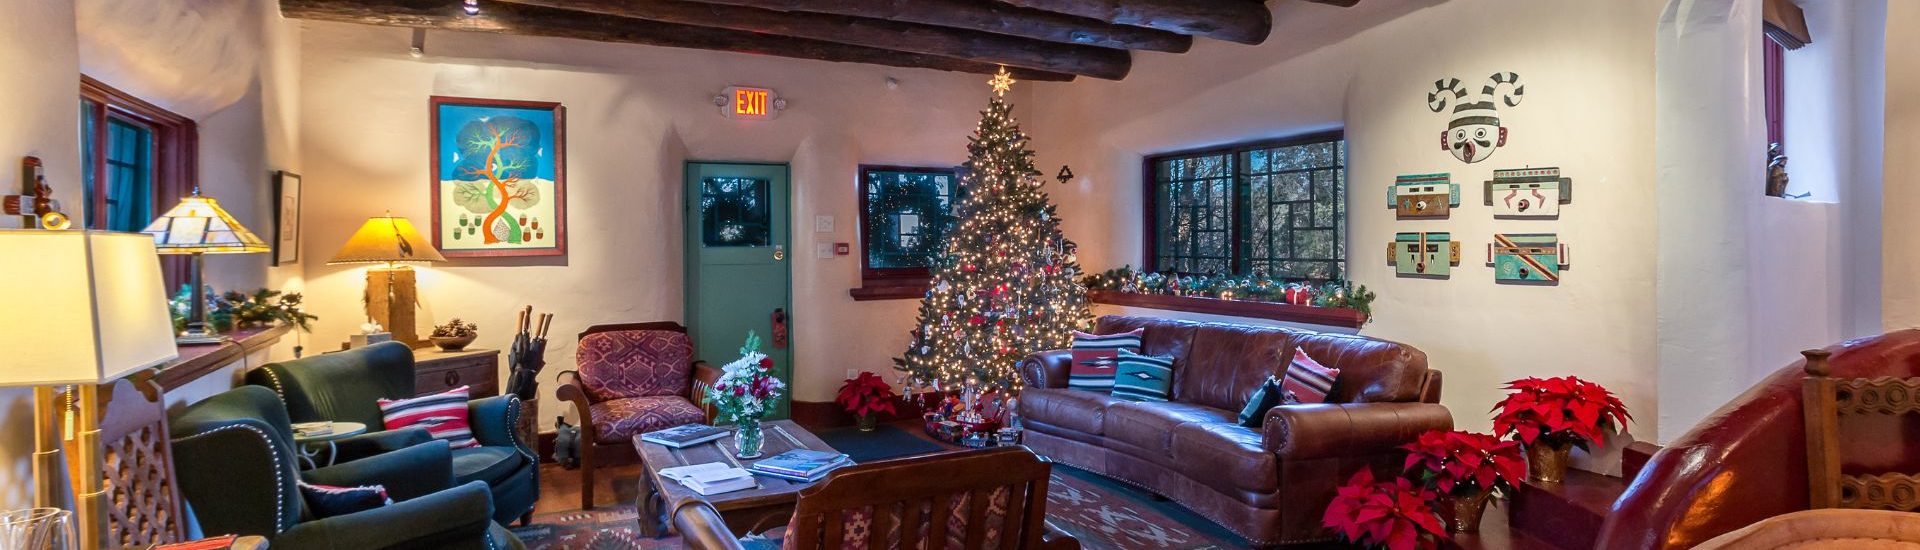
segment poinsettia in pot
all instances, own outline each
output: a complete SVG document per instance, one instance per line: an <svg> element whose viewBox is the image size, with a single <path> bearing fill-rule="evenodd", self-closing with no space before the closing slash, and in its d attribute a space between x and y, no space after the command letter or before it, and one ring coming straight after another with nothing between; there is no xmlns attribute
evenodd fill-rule
<svg viewBox="0 0 1920 550"><path fill-rule="evenodd" d="M1440 513L1452 532L1466 533L1477 532L1482 514L1490 499L1509 499L1526 474L1526 467L1518 441L1504 440L1491 435L1459 431L1430 430L1420 435L1415 442L1401 447L1409 452L1405 467L1406 471L1440 496Z"/></svg>
<svg viewBox="0 0 1920 550"><path fill-rule="evenodd" d="M1571 376L1542 379L1531 377L1510 382L1506 388L1512 392L1493 408L1495 433L1513 436L1524 445L1528 459L1530 481L1556 483L1563 481L1571 448L1578 447L1588 451L1593 443L1603 443L1608 433L1616 433L1631 417L1624 405L1612 392L1597 384Z"/></svg>
<svg viewBox="0 0 1920 550"><path fill-rule="evenodd" d="M1433 492L1402 477L1377 482L1370 469L1362 468L1344 485L1338 488L1323 517L1323 524L1344 540L1360 546L1390 550L1429 550L1437 547L1440 540L1448 539L1448 535L1430 504L1436 498Z"/></svg>
<svg viewBox="0 0 1920 550"><path fill-rule="evenodd" d="M870 372L861 372L857 377L846 380L834 400L848 412L854 414L860 431L874 431L881 413L892 415L898 414L893 401L893 388L880 377Z"/></svg>

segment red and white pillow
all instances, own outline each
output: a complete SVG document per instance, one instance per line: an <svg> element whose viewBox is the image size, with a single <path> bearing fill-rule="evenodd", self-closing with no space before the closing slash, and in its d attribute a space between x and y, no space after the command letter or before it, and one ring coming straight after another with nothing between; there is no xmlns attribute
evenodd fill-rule
<svg viewBox="0 0 1920 550"><path fill-rule="evenodd" d="M1118 334L1098 335L1074 331L1070 352L1071 358L1067 388L1102 393L1111 393L1117 369L1119 353L1123 350L1137 353L1141 351L1144 328Z"/></svg>
<svg viewBox="0 0 1920 550"><path fill-rule="evenodd" d="M421 425L436 439L447 440L453 450L480 446L471 433L468 406L470 386L461 386L444 392L399 400L379 399L378 404L382 412L385 429L392 430Z"/></svg>
<svg viewBox="0 0 1920 550"><path fill-rule="evenodd" d="M1286 391L1289 403L1325 403L1338 376L1340 370L1326 367L1308 355L1303 349L1297 348L1293 358L1284 375L1283 386Z"/></svg>

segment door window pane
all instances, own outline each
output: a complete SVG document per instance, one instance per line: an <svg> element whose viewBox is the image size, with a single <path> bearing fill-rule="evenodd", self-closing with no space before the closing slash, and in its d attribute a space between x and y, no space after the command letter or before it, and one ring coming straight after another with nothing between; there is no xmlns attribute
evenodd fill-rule
<svg viewBox="0 0 1920 550"><path fill-rule="evenodd" d="M703 180L701 201L703 244L708 247L751 247L768 246L771 239L771 216L768 181L763 179L732 177L710 177Z"/></svg>

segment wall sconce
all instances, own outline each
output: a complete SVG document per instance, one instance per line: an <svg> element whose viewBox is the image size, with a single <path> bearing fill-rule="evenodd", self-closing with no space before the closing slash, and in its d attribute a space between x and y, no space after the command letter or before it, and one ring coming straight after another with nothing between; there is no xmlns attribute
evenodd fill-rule
<svg viewBox="0 0 1920 550"><path fill-rule="evenodd" d="M1067 165L1063 165L1055 178L1063 185L1067 183L1076 176Z"/></svg>
<svg viewBox="0 0 1920 550"><path fill-rule="evenodd" d="M43 165L38 157L28 156L23 159L23 182L27 184L26 194L0 196L0 211L7 215L27 216L33 221L26 224L30 227L36 223L42 229L60 230L70 228L71 220L68 215L60 211L60 203L52 198L52 189L46 182Z"/></svg>

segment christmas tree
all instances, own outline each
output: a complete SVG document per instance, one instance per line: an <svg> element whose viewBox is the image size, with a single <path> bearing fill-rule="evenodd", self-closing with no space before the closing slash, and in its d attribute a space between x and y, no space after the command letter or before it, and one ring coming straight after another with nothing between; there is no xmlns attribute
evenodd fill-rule
<svg viewBox="0 0 1920 550"><path fill-rule="evenodd" d="M1043 188L1044 181L1034 165L1027 137L1010 115L1011 108L1003 97L1014 81L1003 69L991 82L995 93L968 145L969 155L962 178L957 224L947 236L944 253L932 269L931 287L924 297L908 351L895 361L914 385L944 389L1019 390L1016 364L1032 352L1069 347L1073 330L1084 327L1091 318L1073 252L1074 244L1062 235L1055 210Z"/></svg>

